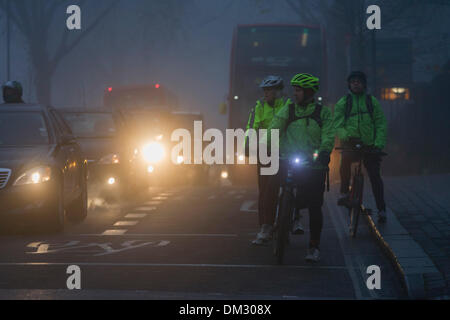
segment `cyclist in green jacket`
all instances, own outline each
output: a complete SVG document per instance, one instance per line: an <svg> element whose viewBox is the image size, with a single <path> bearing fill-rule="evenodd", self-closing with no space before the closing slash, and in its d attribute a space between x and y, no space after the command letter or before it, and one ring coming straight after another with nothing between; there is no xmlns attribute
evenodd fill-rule
<svg viewBox="0 0 450 320"><path fill-rule="evenodd" d="M267 129L272 121L274 116L285 104L289 104L290 100L284 98L282 92L284 88L284 82L282 78L278 76L269 76L264 79L260 85L264 92L264 99L257 101L255 107L251 110L246 130L253 129L257 130L262 129ZM279 186L272 176L265 176L260 174L260 164L258 164L258 189L259 193L258 200L258 206L259 222L261 229L253 243L255 245L263 245L269 240L272 232L272 227L277 205L277 199Z"/></svg>
<svg viewBox="0 0 450 320"><path fill-rule="evenodd" d="M366 94L367 80L366 76L363 72L355 71L350 74L348 81L350 93L338 101L335 107L334 116L335 129L343 147L352 149L355 145L360 144L364 147L371 149L376 153L385 148L387 133L387 122L378 100L374 97ZM381 156L375 154L366 156L363 160L369 176L379 215L378 218L380 222L386 222L386 207L384 199L384 187L380 172ZM341 182L341 192L342 196L337 203L346 207L348 200L349 187L351 176L351 164L357 160L354 154L348 153L342 153L340 170Z"/></svg>
<svg viewBox="0 0 450 320"><path fill-rule="evenodd" d="M324 198L326 174L330 160L330 155L334 147L335 134L331 110L315 101L314 97L319 89L319 79L309 74L297 74L290 82L294 89L296 104L285 105L276 116L268 129L280 129L280 157L286 159L294 156L301 155L312 160L299 172L299 176L295 178L298 183L298 192L296 208L309 210L311 236L306 260L312 262L320 261L320 240L323 223L322 207ZM277 178L281 179L283 172L282 166ZM270 135L269 133L267 145L270 145Z"/></svg>

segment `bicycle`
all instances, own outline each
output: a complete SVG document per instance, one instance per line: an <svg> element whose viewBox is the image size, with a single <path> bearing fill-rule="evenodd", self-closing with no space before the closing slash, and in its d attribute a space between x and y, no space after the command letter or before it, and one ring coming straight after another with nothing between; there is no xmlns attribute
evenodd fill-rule
<svg viewBox="0 0 450 320"><path fill-rule="evenodd" d="M273 233L273 252L277 259L278 264L283 264L284 257L286 248L289 243L289 236L293 226L295 207L295 201L297 194L297 186L294 178L297 173L308 164L312 163L313 158L297 156L289 160L284 160L284 165L281 167L286 167L286 172L284 172L279 194L279 198L276 215Z"/></svg>
<svg viewBox="0 0 450 320"><path fill-rule="evenodd" d="M364 156L369 155L373 155L386 156L387 154L383 152L376 152L369 148L364 148L361 144L357 144L352 148L345 148L339 147L334 149L342 152L341 153L347 152L357 154L358 158L358 164L355 169L354 174L351 181L349 198L346 207L348 208L349 212L350 221L349 226L349 233L351 237L355 238L357 231L359 218L361 214L371 215L373 211L369 208L366 208L363 204L364 178L362 171L362 165Z"/></svg>

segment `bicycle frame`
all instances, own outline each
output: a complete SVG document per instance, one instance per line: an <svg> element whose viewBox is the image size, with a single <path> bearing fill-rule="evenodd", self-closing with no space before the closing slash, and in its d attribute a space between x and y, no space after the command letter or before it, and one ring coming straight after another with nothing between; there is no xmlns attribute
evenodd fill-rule
<svg viewBox="0 0 450 320"><path fill-rule="evenodd" d="M354 149L336 148L336 150L340 150L343 152L352 152L358 154L358 164L355 169L354 174L352 178L351 186L349 198L349 206L350 226L349 230L352 237L356 237L357 230L359 217L361 213L370 214L371 210L363 206L364 176L362 172L362 167L363 159L365 154L370 154L370 152L365 151L361 145L356 145ZM386 154L381 152L377 153L371 153L385 156Z"/></svg>
<svg viewBox="0 0 450 320"><path fill-rule="evenodd" d="M295 202L297 194L297 186L294 180L296 170L302 170L301 165L308 163L306 162L301 163L296 161L295 164L300 166L297 169L289 162L285 175L283 171L283 180L280 189L274 228L273 250L279 264L283 263L285 247L289 244L289 235L292 228L293 219L295 208Z"/></svg>

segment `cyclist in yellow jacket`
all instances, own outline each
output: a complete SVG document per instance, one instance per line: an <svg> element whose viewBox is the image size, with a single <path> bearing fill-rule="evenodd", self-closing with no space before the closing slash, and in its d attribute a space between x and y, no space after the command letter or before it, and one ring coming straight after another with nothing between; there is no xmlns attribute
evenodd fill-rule
<svg viewBox="0 0 450 320"><path fill-rule="evenodd" d="M267 129L270 125L274 117L279 110L287 104L292 103L283 96L284 82L282 78L278 76L269 76L264 79L260 85L264 92L264 99L256 101L256 106L251 110L246 130L253 129L257 131L260 129ZM261 229L256 238L252 243L255 245L263 245L270 239L272 232L272 227L274 222L278 197L279 183L270 176L265 176L260 174L260 170L261 164L258 164L258 208L259 222ZM248 148L247 140L246 144Z"/></svg>

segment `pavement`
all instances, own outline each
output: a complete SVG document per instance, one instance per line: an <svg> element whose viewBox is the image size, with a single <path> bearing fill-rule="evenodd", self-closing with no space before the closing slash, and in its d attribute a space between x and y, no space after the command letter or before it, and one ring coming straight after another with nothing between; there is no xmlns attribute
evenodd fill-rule
<svg viewBox="0 0 450 320"><path fill-rule="evenodd" d="M307 263L305 259L309 236L308 214L302 212L306 235L292 236L284 265L277 265L271 246L255 247L250 244L259 230L257 214L257 189L225 185L221 186L192 186L152 189L137 199L118 206L110 206L94 200L86 220L78 224L67 224L65 231L55 235L29 232L10 232L0 235L0 299L130 299L237 300L266 300L339 299L350 300L407 299L408 295L394 266L374 238L368 223L361 223L356 240L348 237L348 215L336 206L332 193L327 193L324 208L324 224L321 247L322 260L316 264ZM70 277L66 270L74 264L81 269L81 290L68 290L67 283ZM370 266L377 266L380 271L380 289L367 286Z"/></svg>
<svg viewBox="0 0 450 320"><path fill-rule="evenodd" d="M366 217L370 227L399 273L410 297L414 299L449 299L450 265L450 174L444 175L415 176L405 177L384 177L386 202L388 209L388 222L381 225L377 223L376 215ZM375 203L369 186L365 191L364 202L368 207L375 209Z"/></svg>

